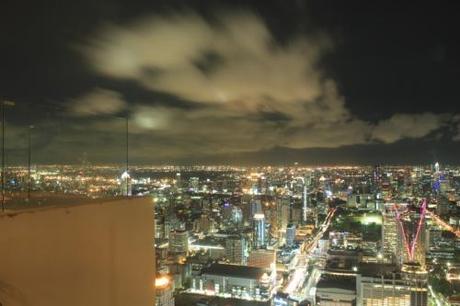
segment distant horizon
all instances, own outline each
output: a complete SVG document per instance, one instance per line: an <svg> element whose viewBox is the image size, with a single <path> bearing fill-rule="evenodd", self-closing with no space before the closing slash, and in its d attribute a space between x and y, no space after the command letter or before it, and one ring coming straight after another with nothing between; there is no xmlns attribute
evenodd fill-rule
<svg viewBox="0 0 460 306"><path fill-rule="evenodd" d="M150 167L155 168L179 167L184 168L188 167L192 168L197 167L217 167L252 168L265 168L269 167L280 168L298 168L302 169L327 168L360 168L380 166L381 167L424 167L433 166L435 162L433 163L409 164L385 164L381 163L371 164L308 164L262 164L199 164L160 164L138 163L134 163L129 165L130 168L146 168ZM86 164L70 163L38 163L31 165L31 168L38 167L61 167L65 166L80 167L84 167L91 166L96 167L119 168L123 170L125 169L125 165L113 163L90 163ZM11 168L28 168L28 165L18 164L6 165L6 169ZM441 164L441 167L460 167L460 164Z"/></svg>

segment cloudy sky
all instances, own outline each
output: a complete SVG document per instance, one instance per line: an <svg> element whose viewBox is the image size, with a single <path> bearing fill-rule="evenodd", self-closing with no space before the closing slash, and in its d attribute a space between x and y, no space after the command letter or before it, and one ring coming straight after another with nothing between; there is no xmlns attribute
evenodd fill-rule
<svg viewBox="0 0 460 306"><path fill-rule="evenodd" d="M48 0L27 6L11 0L0 13L1 68L0 77L0 96L17 104L6 109L8 158L12 163L24 161L28 127L32 124L33 156L36 163L61 162L77 163L86 160L95 163L121 163L124 159L124 118L128 116L130 157L133 163L200 163L289 164L295 162L314 164L430 163L436 160L447 163L460 163L460 80L459 5L441 1L426 7L409 3L392 4L387 1L197 1L110 1L106 0L54 1Z"/></svg>

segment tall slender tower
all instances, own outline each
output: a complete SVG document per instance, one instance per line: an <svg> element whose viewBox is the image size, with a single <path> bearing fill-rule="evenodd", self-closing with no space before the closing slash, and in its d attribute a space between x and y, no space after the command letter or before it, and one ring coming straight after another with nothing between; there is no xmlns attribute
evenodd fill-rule
<svg viewBox="0 0 460 306"><path fill-rule="evenodd" d="M307 176L308 177L297 177L296 180L300 180L302 183L302 223L305 224L307 223L308 205L308 189L307 185L309 184L309 179L311 179Z"/></svg>
<svg viewBox="0 0 460 306"><path fill-rule="evenodd" d="M303 217L303 221L305 225L307 221L307 210L308 206L307 193L307 186L305 180L303 183Z"/></svg>
<svg viewBox="0 0 460 306"><path fill-rule="evenodd" d="M263 213L256 213L253 218L254 218L254 230L253 228L254 234L254 245L255 249L264 247L266 244L266 235L265 231L266 231L265 221L265 217Z"/></svg>

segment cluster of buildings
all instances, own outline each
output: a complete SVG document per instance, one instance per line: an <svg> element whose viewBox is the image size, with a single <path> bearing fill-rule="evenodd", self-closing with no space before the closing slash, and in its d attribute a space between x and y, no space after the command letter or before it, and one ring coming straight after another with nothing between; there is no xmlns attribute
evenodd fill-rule
<svg viewBox="0 0 460 306"><path fill-rule="evenodd" d="M283 306L294 305L350 306L355 305L389 306L396 305L424 306L430 304L442 305L455 304L460 292L460 168L435 165L420 167L328 167L324 168L280 167L133 167L126 173L114 167L46 167L33 169L33 191L55 188L70 193L89 193L92 197L119 196L149 196L154 203L155 246L157 279L156 284L156 306L173 306L180 295L182 301L199 296L205 299L226 299ZM24 168L10 168L8 184L15 182L17 190L24 189Z"/></svg>

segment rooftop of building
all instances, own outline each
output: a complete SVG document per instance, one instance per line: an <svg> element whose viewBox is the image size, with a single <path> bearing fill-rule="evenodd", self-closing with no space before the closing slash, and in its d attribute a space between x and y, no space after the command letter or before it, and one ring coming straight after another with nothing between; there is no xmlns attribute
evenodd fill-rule
<svg viewBox="0 0 460 306"><path fill-rule="evenodd" d="M394 273L398 273L398 269L397 266L393 264L381 263L360 263L358 269L359 273L363 276L369 277L386 276L390 276Z"/></svg>
<svg viewBox="0 0 460 306"><path fill-rule="evenodd" d="M204 253L197 252L192 255L187 256L186 261L187 264L198 264L203 265L208 264L211 260L211 259L208 252Z"/></svg>
<svg viewBox="0 0 460 306"><path fill-rule="evenodd" d="M276 250L272 249L267 249L266 247L264 248L260 248L252 250L250 254L255 254L253 253L258 254L268 254L273 255L271 254L276 254Z"/></svg>
<svg viewBox="0 0 460 306"><path fill-rule="evenodd" d="M12 210L7 207L6 211L0 214L0 231L2 235L0 242L0 249L9 251L2 253L0 295L0 305L23 305L25 301L33 301L33 305L102 306L110 304L111 300L100 294L106 290L109 283L118 284L123 293L117 295L116 300L121 305L131 304L146 305L153 297L152 279L154 272L155 255L152 248L152 239L154 231L153 214L153 202L147 198L87 199L64 195L56 195L46 205L40 206L29 201L30 205ZM77 270L79 277L74 277Z"/></svg>
<svg viewBox="0 0 460 306"><path fill-rule="evenodd" d="M448 299L450 303L458 303L456 304L460 303L460 295L453 295L455 296L450 296Z"/></svg>
<svg viewBox="0 0 460 306"><path fill-rule="evenodd" d="M225 243L224 239L219 237L207 236L203 238L195 241L193 244L194 245L207 246L214 246L223 247L223 246Z"/></svg>
<svg viewBox="0 0 460 306"><path fill-rule="evenodd" d="M329 271L353 271L355 267L356 268L358 264L358 260L355 258L331 258L333 259L328 259L326 263L326 269Z"/></svg>
<svg viewBox="0 0 460 306"><path fill-rule="evenodd" d="M353 248L348 249L340 248L332 248L327 251L329 256L333 256L352 257L358 257L360 254L361 256L361 249Z"/></svg>
<svg viewBox="0 0 460 306"><path fill-rule="evenodd" d="M217 275L222 276L243 278L252 279L260 279L263 275L263 274L267 272L266 269L254 267L244 266L239 265L219 264L215 263L207 267L202 270L202 274Z"/></svg>
<svg viewBox="0 0 460 306"><path fill-rule="evenodd" d="M122 200L130 200L139 199L139 197L125 197L121 196L115 197L106 197L94 198L83 195L63 193L45 192L33 192L29 198L26 193L22 192L20 193L7 193L5 196L5 210L0 212L0 216L14 216L18 214L58 208L69 208L84 205L101 204L119 201Z"/></svg>
<svg viewBox="0 0 460 306"><path fill-rule="evenodd" d="M356 291L356 277L352 276L348 276L331 274L326 273L321 276L321 277L316 287L319 289L333 288L347 290L352 291Z"/></svg>

